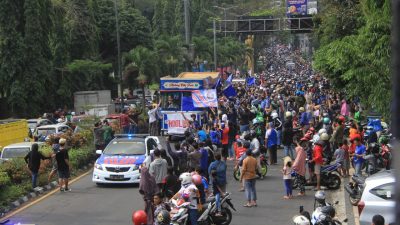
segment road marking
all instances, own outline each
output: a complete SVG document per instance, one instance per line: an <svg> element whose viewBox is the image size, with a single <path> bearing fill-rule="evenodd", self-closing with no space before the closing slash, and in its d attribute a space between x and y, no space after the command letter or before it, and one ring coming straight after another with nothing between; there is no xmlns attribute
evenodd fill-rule
<svg viewBox="0 0 400 225"><path fill-rule="evenodd" d="M59 191L59 188L55 188L55 189L46 194L39 198L35 200L12 212L4 217L0 218L3 220L6 220L17 214L30 207L51 196L55 193ZM69 182L69 184L73 184L75 182L79 180L83 177L87 175L92 172L92 169L88 171L75 178Z"/></svg>

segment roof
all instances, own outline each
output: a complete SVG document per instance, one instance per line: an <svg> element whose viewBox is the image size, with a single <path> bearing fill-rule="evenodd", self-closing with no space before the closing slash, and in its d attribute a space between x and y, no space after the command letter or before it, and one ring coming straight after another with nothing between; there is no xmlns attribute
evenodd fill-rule
<svg viewBox="0 0 400 225"><path fill-rule="evenodd" d="M208 77L214 78L212 79L218 78L219 74L219 72L183 72L177 76L177 78L194 79L204 79Z"/></svg>
<svg viewBox="0 0 400 225"><path fill-rule="evenodd" d="M30 147L35 143L39 144L37 145L42 145L45 143L41 142L19 142L21 143L16 143L5 146L4 148L10 148L25 147Z"/></svg>

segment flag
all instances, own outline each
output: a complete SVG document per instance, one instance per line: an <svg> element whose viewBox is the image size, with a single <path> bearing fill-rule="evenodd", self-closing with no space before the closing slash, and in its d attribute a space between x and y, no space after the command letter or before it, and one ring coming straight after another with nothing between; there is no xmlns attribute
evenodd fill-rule
<svg viewBox="0 0 400 225"><path fill-rule="evenodd" d="M232 83L233 75L231 74L226 80L227 83L231 84Z"/></svg>
<svg viewBox="0 0 400 225"><path fill-rule="evenodd" d="M230 84L226 86L223 91L224 95L229 98L231 97L235 97L237 94L233 86L231 85L233 84Z"/></svg>
<svg viewBox="0 0 400 225"><path fill-rule="evenodd" d="M217 89L221 84L221 78L219 77L214 87L214 89Z"/></svg>
<svg viewBox="0 0 400 225"><path fill-rule="evenodd" d="M206 89L204 90L196 90L192 91L192 98L194 107L201 108L214 107L218 107L218 103L217 94L215 89Z"/></svg>
<svg viewBox="0 0 400 225"><path fill-rule="evenodd" d="M248 86L256 85L255 84L255 77L249 77L246 79L247 85Z"/></svg>

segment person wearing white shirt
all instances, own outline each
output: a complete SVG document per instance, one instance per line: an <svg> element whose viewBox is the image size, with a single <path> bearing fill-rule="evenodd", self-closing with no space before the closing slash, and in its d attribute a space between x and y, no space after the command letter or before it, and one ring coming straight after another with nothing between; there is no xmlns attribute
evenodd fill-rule
<svg viewBox="0 0 400 225"><path fill-rule="evenodd" d="M157 136L158 134L158 123L157 112L159 107L161 103L161 100L160 103L157 105L153 105L153 108L149 107L148 116L149 114L149 132L150 136Z"/></svg>

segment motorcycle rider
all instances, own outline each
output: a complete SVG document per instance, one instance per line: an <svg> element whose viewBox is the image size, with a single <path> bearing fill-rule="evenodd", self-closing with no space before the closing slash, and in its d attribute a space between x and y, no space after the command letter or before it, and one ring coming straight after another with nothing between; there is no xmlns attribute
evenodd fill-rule
<svg viewBox="0 0 400 225"><path fill-rule="evenodd" d="M263 178L263 177L259 172L260 170L261 172L261 167L260 156L261 152L260 151L260 143L258 139L255 131L253 130L251 130L250 133L250 138L251 140L250 145L250 149L252 152L253 158L254 156L257 160L258 174L259 175L262 180Z"/></svg>
<svg viewBox="0 0 400 225"><path fill-rule="evenodd" d="M191 225L197 225L198 216L198 210L200 211L202 210L202 206L200 202L200 196L199 191L196 186L192 183L192 175L186 172L181 174L179 178L181 182L181 189L171 198L176 199L181 198L190 203L188 212Z"/></svg>

